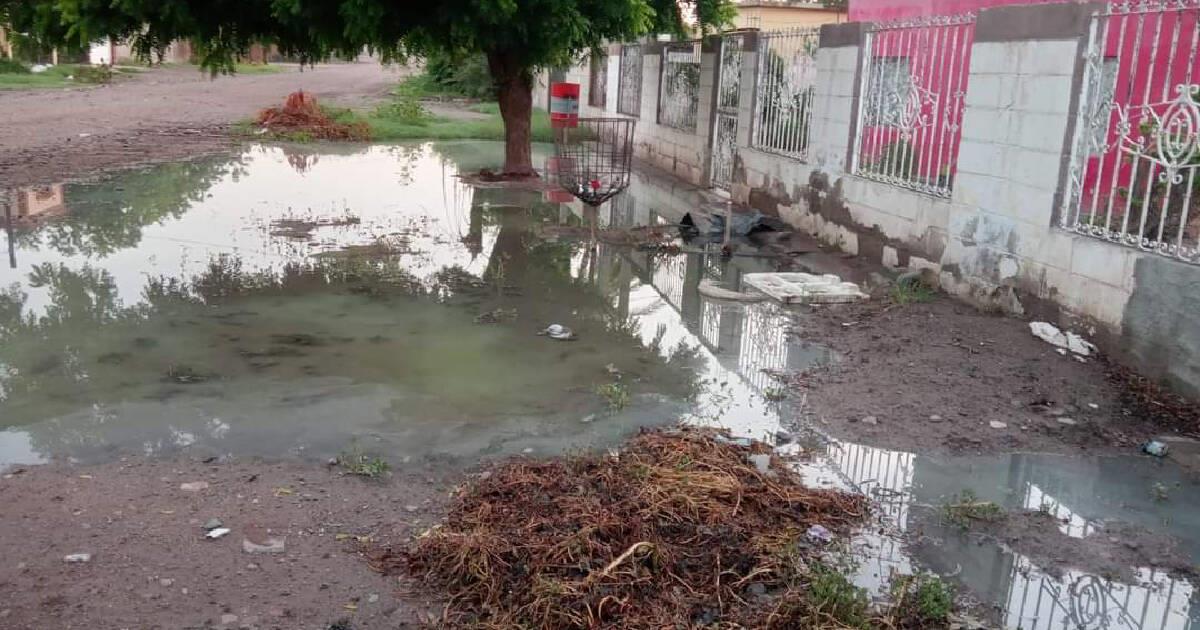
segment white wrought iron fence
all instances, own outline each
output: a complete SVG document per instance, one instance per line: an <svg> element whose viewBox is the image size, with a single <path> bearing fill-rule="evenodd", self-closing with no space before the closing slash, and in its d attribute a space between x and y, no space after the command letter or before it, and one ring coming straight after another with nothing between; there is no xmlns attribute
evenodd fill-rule
<svg viewBox="0 0 1200 630"><path fill-rule="evenodd" d="M814 28L800 28L759 34L759 70L757 75L755 116L751 141L754 148L803 160L807 158L817 71L816 56L819 44L819 30Z"/></svg>
<svg viewBox="0 0 1200 630"><path fill-rule="evenodd" d="M658 123L665 126L692 132L696 130L699 99L699 90L701 66L701 51L699 41L664 45L662 56L658 110Z"/></svg>
<svg viewBox="0 0 1200 630"><path fill-rule="evenodd" d="M865 48L853 164L854 175L938 196L950 196L960 143L963 100L967 88L970 52L974 34L975 15L969 14L940 16L874 25L869 29Z"/></svg>
<svg viewBox="0 0 1200 630"><path fill-rule="evenodd" d="M1200 180L1197 176L1200 156L1200 0L1145 0L1114 4L1093 15L1066 194L1060 216L1062 226L1090 236L1176 258L1191 263L1200 263Z"/></svg>
<svg viewBox="0 0 1200 630"><path fill-rule="evenodd" d="M632 116L640 116L643 69L642 50L641 45L633 44L622 46L619 67L617 112Z"/></svg>

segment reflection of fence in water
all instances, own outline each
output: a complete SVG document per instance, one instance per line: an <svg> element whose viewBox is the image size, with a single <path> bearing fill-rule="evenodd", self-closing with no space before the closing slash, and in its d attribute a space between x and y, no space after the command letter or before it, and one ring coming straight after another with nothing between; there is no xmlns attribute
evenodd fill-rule
<svg viewBox="0 0 1200 630"><path fill-rule="evenodd" d="M687 260L686 256L653 257L650 262L651 270L651 284L677 312L682 308Z"/></svg>
<svg viewBox="0 0 1200 630"><path fill-rule="evenodd" d="M1008 595L1004 602L1004 626L1024 630L1098 629L1113 630L1191 630L1194 626L1189 615L1190 602L1194 589L1188 582L1170 577L1164 572L1147 569L1138 569L1139 585L1128 585L1110 581L1097 576L1068 571L1061 579L1041 574L1029 560L1019 556L1011 569Z"/></svg>

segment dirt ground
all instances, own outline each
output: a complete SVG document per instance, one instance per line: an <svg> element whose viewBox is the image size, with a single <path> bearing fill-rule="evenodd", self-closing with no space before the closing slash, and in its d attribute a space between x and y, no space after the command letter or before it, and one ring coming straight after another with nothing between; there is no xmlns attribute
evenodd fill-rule
<svg viewBox="0 0 1200 630"><path fill-rule="evenodd" d="M792 334L801 339L831 347L841 358L832 365L806 373L785 375L796 428L812 423L832 436L886 448L934 454L965 454L1028 451L1067 453L1137 453L1139 444L1164 433L1197 437L1194 419L1159 419L1130 403L1126 386L1110 377L1111 367L1102 356L1080 357L1060 354L1054 347L1032 335L1026 320L984 312L941 294L925 303L894 304L885 287L876 290L872 300L858 304L813 307L797 316ZM793 248L808 252L795 258L795 266L861 280L882 269L793 237Z"/></svg>
<svg viewBox="0 0 1200 630"><path fill-rule="evenodd" d="M224 129L230 124L251 117L262 108L280 103L289 92L302 89L314 93L321 102L346 106L365 105L387 93L408 70L404 68L386 68L375 62L364 62L323 65L301 71L298 66L287 66L281 73L211 77L192 66L155 68L107 86L46 90L0 91L0 188L58 181L142 163L185 158L228 149L232 142Z"/></svg>
<svg viewBox="0 0 1200 630"><path fill-rule="evenodd" d="M133 458L96 466L47 465L0 474L0 500L5 506L0 522L0 627L12 630L55 628L236 628L325 629L345 618L354 630L410 627L429 612L402 579L386 578L368 569L353 536L369 536L376 544L403 539L437 521L449 485L433 470L411 469L379 481L340 475L331 467L295 463L158 461ZM262 541L265 536L284 537L284 553L246 553L243 538ZM214 517L233 531L218 540L206 540L204 525ZM67 563L65 556L80 553L92 554L88 562ZM184 491L180 484L206 481L207 489Z"/></svg>

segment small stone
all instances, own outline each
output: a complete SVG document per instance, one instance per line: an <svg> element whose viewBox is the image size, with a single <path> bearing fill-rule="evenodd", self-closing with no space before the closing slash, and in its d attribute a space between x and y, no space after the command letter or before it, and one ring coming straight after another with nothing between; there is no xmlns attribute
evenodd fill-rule
<svg viewBox="0 0 1200 630"><path fill-rule="evenodd" d="M256 570L260 568L258 564L254 563L248 563L245 567L249 570Z"/></svg>
<svg viewBox="0 0 1200 630"><path fill-rule="evenodd" d="M272 607L267 610L268 615L275 618L283 618L287 616L287 610L281 607Z"/></svg>
<svg viewBox="0 0 1200 630"><path fill-rule="evenodd" d="M405 510L408 512L413 513L420 511L420 506L410 504L405 506Z"/></svg>
<svg viewBox="0 0 1200 630"><path fill-rule="evenodd" d="M490 479L492 475L492 471L485 471L479 474L479 479L481 480L485 480Z"/></svg>
<svg viewBox="0 0 1200 630"><path fill-rule="evenodd" d="M1097 410L1101 407L1097 404L1093 403L1087 403L1088 407L1094 410Z"/></svg>
<svg viewBox="0 0 1200 630"><path fill-rule="evenodd" d="M198 492L206 490L211 486L207 481L197 481L195 482L188 482L180 484L180 490L187 492Z"/></svg>
<svg viewBox="0 0 1200 630"><path fill-rule="evenodd" d="M379 595L375 593L372 593L368 595L367 599L368 603L375 603L379 601Z"/></svg>
<svg viewBox="0 0 1200 630"><path fill-rule="evenodd" d="M75 553L64 556L64 562L69 563L85 563L90 562L92 555L89 553Z"/></svg>
<svg viewBox="0 0 1200 630"><path fill-rule="evenodd" d="M159 581L160 586L168 587L173 586L174 580L169 578L160 578Z"/></svg>
<svg viewBox="0 0 1200 630"><path fill-rule="evenodd" d="M211 518L203 524L203 529L208 530L212 530L223 527L223 523L220 519L216 518Z"/></svg>
<svg viewBox="0 0 1200 630"><path fill-rule="evenodd" d="M222 614L220 618L220 623L223 625L231 625L237 623L238 619L238 615L226 613L228 614Z"/></svg>
<svg viewBox="0 0 1200 630"><path fill-rule="evenodd" d="M933 422L941 422L943 419L943 417L935 414L936 415L931 415L929 416L929 420Z"/></svg>
<svg viewBox="0 0 1200 630"><path fill-rule="evenodd" d="M596 418L596 414L590 414L580 419L580 423L589 423L593 422Z"/></svg>
<svg viewBox="0 0 1200 630"><path fill-rule="evenodd" d="M16 565L17 570L24 571L27 567L27 563L23 562L21 562Z"/></svg>
<svg viewBox="0 0 1200 630"><path fill-rule="evenodd" d="M1061 424L1070 426L1074 426L1078 423L1074 419L1067 417L1057 417L1057 422Z"/></svg>
<svg viewBox="0 0 1200 630"><path fill-rule="evenodd" d="M869 425L878 425L878 419L874 416L866 416L860 420L861 423Z"/></svg>
<svg viewBox="0 0 1200 630"><path fill-rule="evenodd" d="M534 448L526 448L522 450L523 455L524 454L530 454L534 452Z"/></svg>
<svg viewBox="0 0 1200 630"><path fill-rule="evenodd" d="M1002 429L1007 428L1008 425L1006 423L998 421L989 421L989 426L994 429Z"/></svg>

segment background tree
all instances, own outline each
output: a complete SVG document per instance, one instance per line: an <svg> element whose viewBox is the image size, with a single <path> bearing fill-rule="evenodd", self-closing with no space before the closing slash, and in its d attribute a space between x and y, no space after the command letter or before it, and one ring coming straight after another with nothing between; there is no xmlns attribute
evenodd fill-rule
<svg viewBox="0 0 1200 630"><path fill-rule="evenodd" d="M610 40L630 39L651 33L683 33L725 25L735 13L730 0L443 0L432 3L396 0L0 0L0 20L39 34L45 41L82 43L107 37L130 42L138 54L149 58L177 39L191 40L203 66L215 72L232 70L234 60L254 43L274 44L283 52L309 62L357 56L365 47L388 61L438 52L453 54L482 53L487 58L506 129L505 172L514 175L532 174L530 138L533 77L540 68L567 65Z"/></svg>

